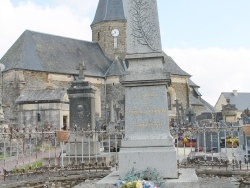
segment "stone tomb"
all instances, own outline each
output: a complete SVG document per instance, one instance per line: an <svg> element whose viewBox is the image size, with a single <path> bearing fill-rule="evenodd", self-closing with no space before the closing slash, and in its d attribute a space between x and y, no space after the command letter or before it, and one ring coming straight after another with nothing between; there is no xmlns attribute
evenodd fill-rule
<svg viewBox="0 0 250 188"><path fill-rule="evenodd" d="M89 82L85 80L84 74L85 66L84 62L79 63L79 77L77 80L73 81L71 87L67 90L69 98L70 104L70 123L71 129L75 129L75 133L71 131L70 139L67 146L66 154L70 156L81 156L96 155L100 154L100 143L98 142L98 138L97 134L90 133L92 132L90 131L95 129L95 90L93 86ZM77 130L81 130L85 130L84 131L83 135L82 132ZM90 134L88 134L88 130Z"/></svg>

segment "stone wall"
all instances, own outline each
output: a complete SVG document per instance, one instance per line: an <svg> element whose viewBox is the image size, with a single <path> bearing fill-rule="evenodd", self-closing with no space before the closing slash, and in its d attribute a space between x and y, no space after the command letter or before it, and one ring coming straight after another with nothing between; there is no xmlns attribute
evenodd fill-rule
<svg viewBox="0 0 250 188"><path fill-rule="evenodd" d="M73 75L60 74L52 73L41 72L31 71L12 70L10 71L4 72L3 77L3 107L5 119L8 123L16 124L18 120L18 105L14 102L22 92L22 91L27 90L53 89L61 88L62 89L67 89L70 87L71 83L74 79ZM101 92L99 93L104 93L104 83L103 79L99 78L88 78L87 76L86 80L90 80L93 85ZM53 121L55 120L50 120Z"/></svg>
<svg viewBox="0 0 250 188"><path fill-rule="evenodd" d="M180 83L172 82L171 88L172 87L175 91L176 95L176 99L178 99L179 103L182 103L184 109L187 109L188 107L188 98L187 91L188 93L188 88L186 83Z"/></svg>
<svg viewBox="0 0 250 188"><path fill-rule="evenodd" d="M63 116L65 116L69 117L69 104L55 103L46 103L38 104L40 103L36 104L21 104L17 107L19 107L18 112L18 124L20 125L24 125L28 127L32 127L36 126L41 127L49 125L50 127L60 129L58 128L62 128L63 124ZM69 122L66 123L69 124Z"/></svg>
<svg viewBox="0 0 250 188"><path fill-rule="evenodd" d="M92 41L94 42L98 42L103 51L107 57L113 60L115 56L115 54L118 54L123 60L126 54L126 21L105 21L107 22L103 22L93 25L92 28ZM114 29L118 29L120 34L119 35L117 39L118 41L118 48L116 49L114 49L114 38L111 34L111 31Z"/></svg>
<svg viewBox="0 0 250 188"><path fill-rule="evenodd" d="M3 106L6 122L17 122L18 112L17 106L15 103L15 101L20 94L25 90L51 89L61 88L68 89L74 79L74 75L59 74L42 72L30 71L13 70L4 72L3 78L4 82L3 96L4 96L3 102ZM102 125L109 122L110 118L109 114L110 110L111 100L113 100L114 108L119 108L119 118L124 119L124 104L125 100L124 91L124 87L120 84L118 76L113 76L106 79L102 78L86 77L86 80L92 83L92 84L96 89L96 115L100 120L100 125ZM172 99L171 101L173 105L175 99L178 99L182 103L184 108L186 108L188 104L187 101L187 92L188 90L185 78L179 78L173 77L171 85L168 90L171 94ZM174 107L169 113L170 117L175 117L176 112Z"/></svg>

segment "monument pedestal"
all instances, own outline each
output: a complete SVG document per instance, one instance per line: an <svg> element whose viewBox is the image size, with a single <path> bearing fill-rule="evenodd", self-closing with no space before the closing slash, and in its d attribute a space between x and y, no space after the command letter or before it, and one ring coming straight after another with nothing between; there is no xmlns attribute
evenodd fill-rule
<svg viewBox="0 0 250 188"><path fill-rule="evenodd" d="M178 169L179 174L179 178L177 179L165 179L165 185L162 187L160 188L181 188L185 187L189 188L198 188L200 187L198 178L195 172L195 169ZM116 188L118 187L114 184L119 180L119 176L120 172L116 171L115 171L98 182L97 181L96 188Z"/></svg>
<svg viewBox="0 0 250 188"><path fill-rule="evenodd" d="M178 173L176 163L177 159L176 158L176 152L174 147L139 147L137 148L121 148L121 150L119 154L119 162L120 166L119 169L120 177L123 178L130 170L131 172L131 166L133 166L136 170L137 171L143 171L148 168L155 169L157 169L157 173L158 173L164 178L178 178Z"/></svg>
<svg viewBox="0 0 250 188"><path fill-rule="evenodd" d="M166 94L167 92L167 88L165 84L166 80L162 74L157 75L162 77L162 84L159 80L158 84L153 85L156 81L143 85L138 81L131 81L129 86L125 85L125 92L126 96L125 107L126 105L125 114L126 114L125 121L125 137L122 141L119 156L119 167L120 177L122 178L134 168L138 172L144 171L148 168L154 169L164 178L178 178L177 167L177 158L174 144L174 140L169 131L168 119L167 98Z"/></svg>

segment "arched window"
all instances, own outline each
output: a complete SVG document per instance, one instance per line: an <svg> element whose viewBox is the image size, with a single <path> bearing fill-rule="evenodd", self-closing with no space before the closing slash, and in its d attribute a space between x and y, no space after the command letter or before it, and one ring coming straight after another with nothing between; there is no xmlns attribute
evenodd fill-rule
<svg viewBox="0 0 250 188"><path fill-rule="evenodd" d="M100 41L100 32L98 32L97 35L97 40Z"/></svg>
<svg viewBox="0 0 250 188"><path fill-rule="evenodd" d="M171 105L172 107L171 102L171 96L169 92L167 92L167 96L168 106L168 110L171 110Z"/></svg>

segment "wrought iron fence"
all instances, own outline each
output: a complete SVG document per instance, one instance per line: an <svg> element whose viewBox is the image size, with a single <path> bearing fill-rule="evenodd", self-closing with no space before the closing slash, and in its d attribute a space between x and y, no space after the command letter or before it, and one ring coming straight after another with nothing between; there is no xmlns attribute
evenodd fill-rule
<svg viewBox="0 0 250 188"><path fill-rule="evenodd" d="M118 153L120 149L121 141L125 135L124 129L104 130L91 130L90 125L85 129L73 128L66 140L58 137L58 131L49 127L40 129L39 127L29 128L24 127L18 128L11 127L0 129L0 153L1 181L6 181L6 179L20 180L26 178L30 178L42 176L49 178L56 175L61 176L71 174L84 174L89 175L92 173L101 175L114 169L118 169ZM209 168L216 169L223 169L226 171L248 171L249 167L249 158L247 142L241 142L241 137L244 138L243 131L240 126L227 126L223 127L218 124L212 125L205 125L194 127L171 127L171 133L175 140L179 168L190 168L204 169ZM233 143L237 141L236 145Z"/></svg>

